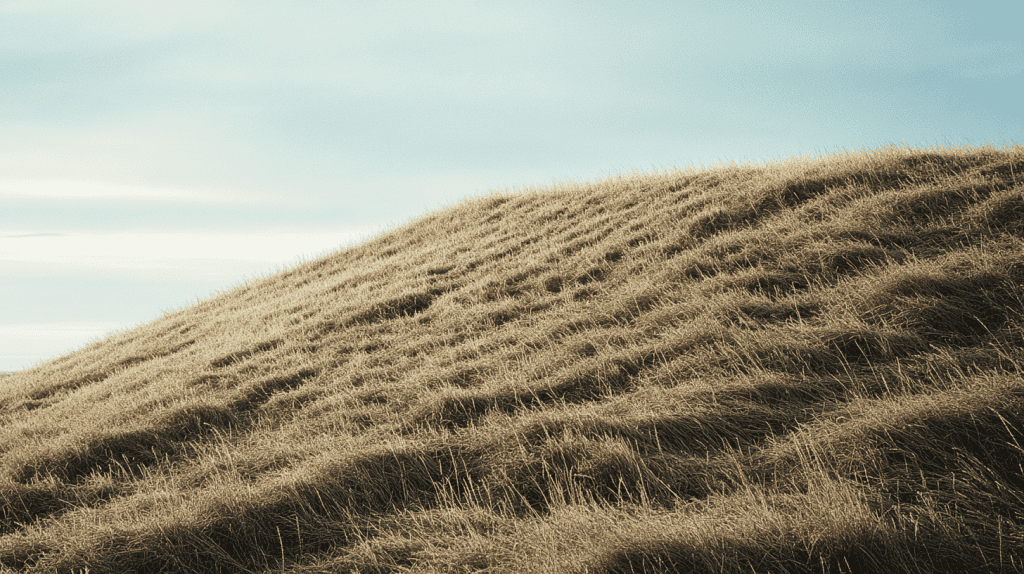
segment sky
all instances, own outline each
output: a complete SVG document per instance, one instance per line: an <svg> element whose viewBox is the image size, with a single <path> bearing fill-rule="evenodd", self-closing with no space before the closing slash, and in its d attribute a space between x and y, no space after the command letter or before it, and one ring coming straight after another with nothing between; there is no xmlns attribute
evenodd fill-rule
<svg viewBox="0 0 1024 574"><path fill-rule="evenodd" d="M225 1L1 0L0 5L0 371L20 370L80 347L107 333L132 328L239 284L332 251L469 196L566 180L594 179L625 171L709 165L724 161L761 161L902 143L918 146L1024 142L1024 1L634 1Z"/></svg>

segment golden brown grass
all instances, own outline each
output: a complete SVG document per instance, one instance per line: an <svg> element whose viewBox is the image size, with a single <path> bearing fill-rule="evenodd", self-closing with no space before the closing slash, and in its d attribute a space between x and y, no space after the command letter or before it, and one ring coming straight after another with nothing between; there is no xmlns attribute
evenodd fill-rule
<svg viewBox="0 0 1024 574"><path fill-rule="evenodd" d="M898 146L776 162L626 175L490 194L436 211L350 248L246 284L3 379L0 394L0 566L37 572L469 572L933 572L1024 571L1024 148L912 148Z"/></svg>

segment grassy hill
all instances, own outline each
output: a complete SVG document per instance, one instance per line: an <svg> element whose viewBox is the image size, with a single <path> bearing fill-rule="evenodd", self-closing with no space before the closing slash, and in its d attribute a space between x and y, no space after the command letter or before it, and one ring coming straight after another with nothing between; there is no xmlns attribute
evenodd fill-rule
<svg viewBox="0 0 1024 574"><path fill-rule="evenodd" d="M358 245L235 288L8 377L0 385L0 566L32 572L660 572L864 572L1021 571L1024 561L1024 148L889 148L699 170L638 173L489 195L438 210Z"/></svg>

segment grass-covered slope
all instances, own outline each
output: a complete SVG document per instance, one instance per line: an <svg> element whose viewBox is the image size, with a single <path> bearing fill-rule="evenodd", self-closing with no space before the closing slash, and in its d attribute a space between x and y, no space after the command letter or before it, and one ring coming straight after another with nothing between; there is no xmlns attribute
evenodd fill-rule
<svg viewBox="0 0 1024 574"><path fill-rule="evenodd" d="M0 566L44 572L326 572L459 571L530 572L864 572L1015 571L1024 567L1024 147L916 149L898 147L765 164L623 176L473 199L427 215L356 246L234 289L0 381Z"/></svg>

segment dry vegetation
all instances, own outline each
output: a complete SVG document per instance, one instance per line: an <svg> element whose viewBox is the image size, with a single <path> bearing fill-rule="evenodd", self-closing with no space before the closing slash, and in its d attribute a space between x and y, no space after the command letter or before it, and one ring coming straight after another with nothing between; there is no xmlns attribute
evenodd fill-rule
<svg viewBox="0 0 1024 574"><path fill-rule="evenodd" d="M911 572L1024 571L1024 147L887 148L768 163L626 175L488 195L442 209L347 249L258 280L3 379L0 390L0 560L5 569L46 572L469 572Z"/></svg>

